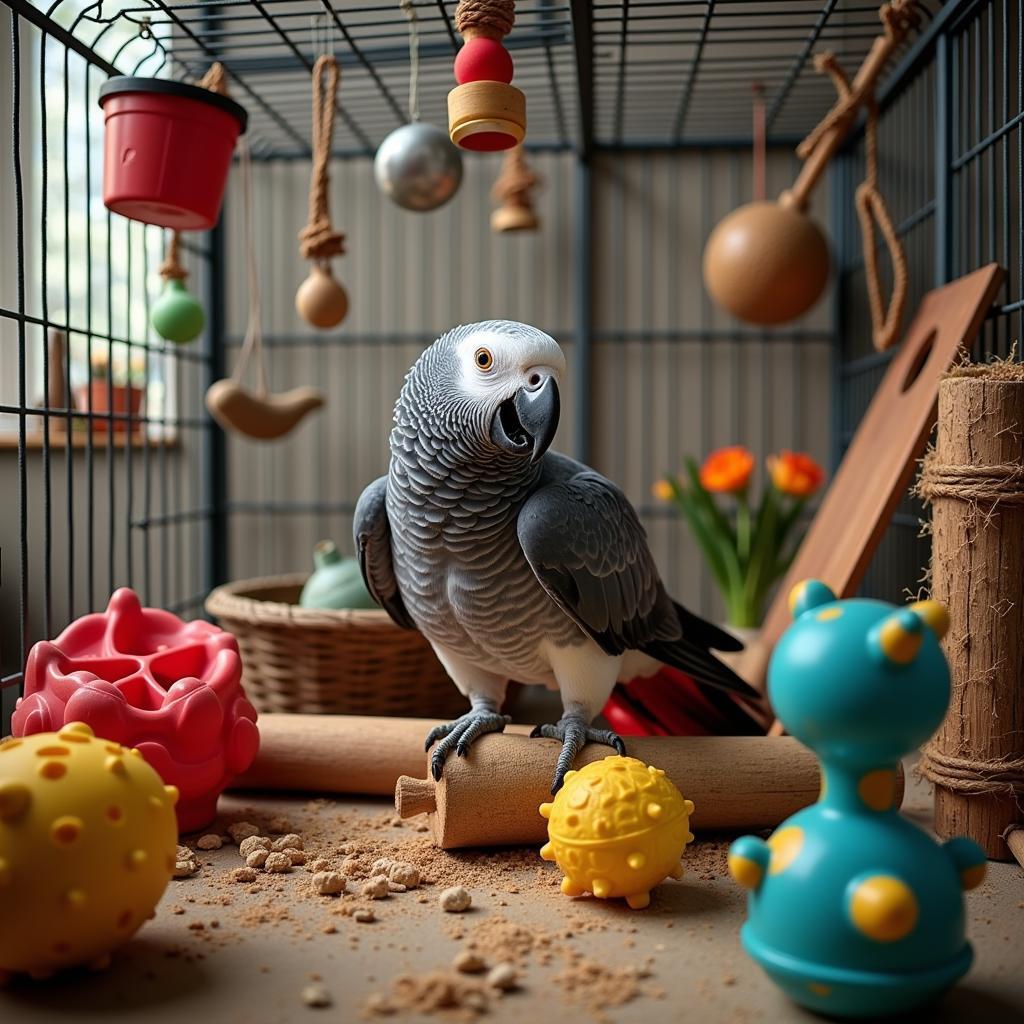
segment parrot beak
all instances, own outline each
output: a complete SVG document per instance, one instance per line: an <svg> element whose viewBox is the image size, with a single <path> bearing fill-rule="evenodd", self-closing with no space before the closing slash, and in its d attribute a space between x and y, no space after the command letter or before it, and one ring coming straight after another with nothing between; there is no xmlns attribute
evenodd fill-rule
<svg viewBox="0 0 1024 1024"><path fill-rule="evenodd" d="M537 384L521 387L515 396L501 403L493 418L491 428L491 439L501 448L511 453L522 454L530 452L531 462L535 462L542 457L552 442L558 426L560 413L560 397L555 377L545 375Z"/></svg>

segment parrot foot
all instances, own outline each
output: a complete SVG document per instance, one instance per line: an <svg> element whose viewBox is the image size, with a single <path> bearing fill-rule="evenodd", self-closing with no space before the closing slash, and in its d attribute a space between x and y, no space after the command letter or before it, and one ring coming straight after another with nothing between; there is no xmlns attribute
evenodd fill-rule
<svg viewBox="0 0 1024 1024"><path fill-rule="evenodd" d="M626 751L623 740L614 732L607 730L601 730L590 728L582 717L570 714L564 716L557 724L537 725L531 733L531 737L555 738L562 741L563 747L558 757L551 794L557 793L580 750L588 743L597 743L613 747L620 756L624 756Z"/></svg>
<svg viewBox="0 0 1024 1024"><path fill-rule="evenodd" d="M435 781L440 781L445 762L453 749L459 757L466 757L474 740L487 733L501 732L511 720L510 716L500 714L494 708L480 703L454 721L434 727L426 738L425 749L429 751L433 744L438 743L431 757L431 773Z"/></svg>

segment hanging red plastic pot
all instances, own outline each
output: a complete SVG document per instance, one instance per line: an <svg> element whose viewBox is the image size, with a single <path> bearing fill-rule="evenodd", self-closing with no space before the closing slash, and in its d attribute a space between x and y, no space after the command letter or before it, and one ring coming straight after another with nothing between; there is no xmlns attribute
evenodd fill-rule
<svg viewBox="0 0 1024 1024"><path fill-rule="evenodd" d="M113 77L101 87L99 101L104 112L105 130L103 199L107 208L128 218L177 230L205 230L213 227L218 218L235 143L247 125L247 111L230 98L207 89L176 82L149 78Z"/></svg>

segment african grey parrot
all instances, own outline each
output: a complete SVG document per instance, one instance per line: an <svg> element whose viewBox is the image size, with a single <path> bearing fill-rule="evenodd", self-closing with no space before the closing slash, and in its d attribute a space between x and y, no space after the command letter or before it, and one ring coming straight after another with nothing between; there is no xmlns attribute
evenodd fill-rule
<svg viewBox="0 0 1024 1024"><path fill-rule="evenodd" d="M502 730L509 719L500 713L508 679L559 689L564 713L557 724L540 726L533 734L562 740L553 793L585 742L605 743L624 753L623 741L614 733L590 728L618 681L655 673L663 663L678 667L700 683L753 697L757 694L707 650L741 650L734 638L677 605L663 588L635 510L618 487L581 463L547 450L559 425L559 380L565 369L564 354L552 337L528 325L507 321L488 321L452 329L427 348L410 370L395 407L389 472L364 490L354 514L355 546L368 590L399 626L420 629L471 707L464 716L430 731L426 749L439 740L430 762L436 780L452 750L464 757L479 735Z"/></svg>

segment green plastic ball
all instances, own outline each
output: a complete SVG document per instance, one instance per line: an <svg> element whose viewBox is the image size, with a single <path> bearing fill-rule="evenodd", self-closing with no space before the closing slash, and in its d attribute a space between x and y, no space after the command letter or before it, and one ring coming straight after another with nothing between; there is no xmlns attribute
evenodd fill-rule
<svg viewBox="0 0 1024 1024"><path fill-rule="evenodd" d="M170 279L165 282L161 294L151 309L150 322L155 331L166 340L178 343L189 343L199 336L205 324L205 314L202 306L187 290L182 280Z"/></svg>

